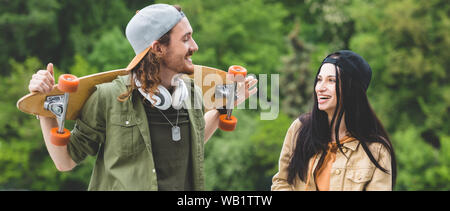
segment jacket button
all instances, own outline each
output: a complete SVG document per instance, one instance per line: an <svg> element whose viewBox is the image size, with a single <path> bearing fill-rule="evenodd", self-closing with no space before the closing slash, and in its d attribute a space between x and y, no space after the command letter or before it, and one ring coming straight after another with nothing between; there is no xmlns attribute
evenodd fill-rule
<svg viewBox="0 0 450 211"><path fill-rule="evenodd" d="M129 123L129 121L125 121L125 124L128 125Z"/></svg>
<svg viewBox="0 0 450 211"><path fill-rule="evenodd" d="M152 169L152 172L155 173L155 169Z"/></svg>
<svg viewBox="0 0 450 211"><path fill-rule="evenodd" d="M342 172L338 169L336 171L335 169L335 174L338 175Z"/></svg>

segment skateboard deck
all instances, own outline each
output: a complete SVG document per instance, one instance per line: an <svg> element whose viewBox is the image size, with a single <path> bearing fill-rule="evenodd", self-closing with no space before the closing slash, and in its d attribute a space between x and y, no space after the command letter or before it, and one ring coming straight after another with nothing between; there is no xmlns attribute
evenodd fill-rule
<svg viewBox="0 0 450 211"><path fill-rule="evenodd" d="M118 69L85 76L79 78L79 83L77 91L69 94L69 98L67 110L65 118L67 120L73 120L77 119L84 104L92 93L95 91L95 86L99 84L113 81L117 76L129 74L125 69ZM194 79L194 82L197 86L202 88L205 105L206 110L209 110L225 105L225 96L220 99L215 99L215 90L218 85L230 84L231 82L226 80L227 72L215 68L199 65L195 65L194 70L194 74L188 76ZM45 94L36 92L27 94L17 101L17 106L20 111L30 114L48 117L54 117L55 115L44 107L44 103L49 96L63 95L65 93L58 89L58 85L54 84L52 92Z"/></svg>

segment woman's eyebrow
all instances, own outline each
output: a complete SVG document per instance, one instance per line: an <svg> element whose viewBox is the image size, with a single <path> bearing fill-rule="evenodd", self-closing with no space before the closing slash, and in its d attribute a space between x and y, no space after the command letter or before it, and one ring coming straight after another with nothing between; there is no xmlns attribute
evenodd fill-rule
<svg viewBox="0 0 450 211"><path fill-rule="evenodd" d="M336 77L336 75L328 75L326 76L318 75L318 77L326 77L324 78L331 77Z"/></svg>

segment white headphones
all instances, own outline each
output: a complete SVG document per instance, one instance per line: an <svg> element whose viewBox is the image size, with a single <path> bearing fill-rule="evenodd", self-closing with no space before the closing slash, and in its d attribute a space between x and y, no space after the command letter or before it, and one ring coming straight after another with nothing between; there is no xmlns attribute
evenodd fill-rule
<svg viewBox="0 0 450 211"><path fill-rule="evenodd" d="M170 93L164 86L158 84L158 93L155 93L151 99L150 95L144 91L141 87L141 83L136 79L135 80L136 85L139 91L148 101L152 103L152 105L161 110L167 110L171 105L175 109L181 109L185 100L187 99L188 95L188 91L186 85L182 79L180 78L182 74L177 74L172 78L171 85L176 88L171 96Z"/></svg>

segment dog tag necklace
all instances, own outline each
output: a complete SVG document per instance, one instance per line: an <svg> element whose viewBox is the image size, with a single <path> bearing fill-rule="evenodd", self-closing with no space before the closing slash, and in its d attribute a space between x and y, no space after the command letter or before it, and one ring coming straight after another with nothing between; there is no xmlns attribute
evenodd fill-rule
<svg viewBox="0 0 450 211"><path fill-rule="evenodd" d="M178 127L178 122L179 110L177 110L177 117L175 127L171 122L163 113L160 109L157 109L166 119L172 127L171 132L172 130L172 139L173 141L177 141L181 140L181 131L179 125Z"/></svg>

